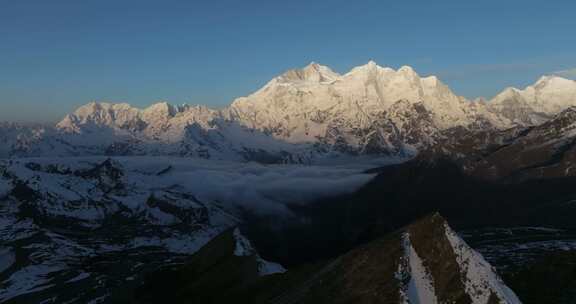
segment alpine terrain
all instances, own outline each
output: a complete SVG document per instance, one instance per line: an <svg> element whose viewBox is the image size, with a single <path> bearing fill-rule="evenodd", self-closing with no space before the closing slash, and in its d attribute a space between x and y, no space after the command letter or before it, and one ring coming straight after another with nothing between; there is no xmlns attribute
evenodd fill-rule
<svg viewBox="0 0 576 304"><path fill-rule="evenodd" d="M237 98L228 106L217 110L199 105L172 105L163 101L142 109L126 103L93 102L83 105L53 125L0 122L0 303L325 303L543 303L539 288L558 303L574 303L571 288L576 281L570 272L576 250L576 189L576 81L556 76L544 76L524 89L507 88L490 100L469 100L455 93L436 76L421 76L408 65L394 70L371 61L342 75L317 62L279 75L248 96ZM559 256L557 265L545 262Z"/></svg>

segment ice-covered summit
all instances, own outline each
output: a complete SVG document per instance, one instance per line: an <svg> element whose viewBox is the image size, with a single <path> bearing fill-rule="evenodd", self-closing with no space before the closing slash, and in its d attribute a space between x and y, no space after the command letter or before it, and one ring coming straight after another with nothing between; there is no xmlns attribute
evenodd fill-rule
<svg viewBox="0 0 576 304"><path fill-rule="evenodd" d="M276 80L281 83L302 82L324 83L333 81L339 78L341 76L339 74L333 71L329 67L313 62L301 69L292 69L277 77Z"/></svg>

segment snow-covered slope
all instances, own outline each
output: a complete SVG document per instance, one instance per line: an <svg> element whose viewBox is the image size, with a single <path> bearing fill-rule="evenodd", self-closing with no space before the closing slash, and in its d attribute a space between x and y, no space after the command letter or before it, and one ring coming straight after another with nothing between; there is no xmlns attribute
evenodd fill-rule
<svg viewBox="0 0 576 304"><path fill-rule="evenodd" d="M93 300L110 297L109 288L137 283L141 271L156 268L159 262L193 253L218 234L239 223L235 217L210 201L201 201L185 190L149 182L156 176L157 163L132 161L128 164L106 159L29 159L16 161L0 161L0 241L3 252L15 257L9 265L4 265L0 277L0 301L34 303L47 301L87 303ZM108 271L108 265L113 265L114 271Z"/></svg>
<svg viewBox="0 0 576 304"><path fill-rule="evenodd" d="M404 284L400 292L401 303L411 304L418 303L425 303L429 304L442 303L437 295L438 292L449 293L464 293L460 297L470 299L470 303L476 304L495 303L521 303L512 290L508 288L498 276L492 266L488 264L482 256L471 248L449 227L445 223L446 235L455 256L463 290L453 291L439 290L432 273L418 254L411 242L409 232L404 233L402 237L404 250L404 256L396 275L403 280Z"/></svg>
<svg viewBox="0 0 576 304"><path fill-rule="evenodd" d="M252 245L250 241L240 232L239 228L235 228L233 231L233 235L235 243L234 254L236 256L251 256L255 259L257 266L257 271L260 276L263 276L278 273L283 273L287 271L282 265L262 259L256 250Z"/></svg>
<svg viewBox="0 0 576 304"><path fill-rule="evenodd" d="M133 157L110 157L32 158L0 160L0 302L9 301L29 303L40 303L54 297L53 302L87 303L100 297L108 299L110 290L120 290L141 283L143 274L168 262L182 262L216 236L244 222L244 215L250 214L252 219L262 216L275 216L276 221L293 217L289 205L311 202L323 197L350 193L369 181L375 175L362 172L367 168L325 167L294 165L270 165L172 157ZM238 256L255 256L258 274L264 275L284 271L280 265L268 262L259 257L246 239L235 232Z"/></svg>
<svg viewBox="0 0 576 304"><path fill-rule="evenodd" d="M463 301L476 304L493 303L520 303L519 299L503 282L492 267L482 256L467 245L448 225L443 218L436 214L411 224L402 235L402 245L404 253L401 259L396 276L402 279L401 296L402 303L451 303Z"/></svg>
<svg viewBox="0 0 576 304"><path fill-rule="evenodd" d="M496 273L494 268L477 252L471 248L445 223L446 235L454 251L457 262L460 266L460 271L465 287L466 292L472 300L472 304L477 304L490 303L490 300L496 299L501 303L520 303L520 301L511 289L506 286Z"/></svg>

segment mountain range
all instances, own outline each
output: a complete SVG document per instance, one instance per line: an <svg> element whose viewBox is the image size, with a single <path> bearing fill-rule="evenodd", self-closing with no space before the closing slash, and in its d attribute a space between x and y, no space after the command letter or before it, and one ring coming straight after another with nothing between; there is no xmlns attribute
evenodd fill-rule
<svg viewBox="0 0 576 304"><path fill-rule="evenodd" d="M75 110L53 126L0 123L0 302L13 303L177 303L182 302L225 303L244 300L251 303L517 303L521 302L497 274L541 273L540 268L518 271L507 268L522 267L551 251L576 249L574 220L576 192L572 187L576 174L576 81L548 75L524 89L507 88L491 100L469 100L454 93L435 76L421 77L409 66L394 70L370 62L342 75L316 63L282 74L251 95L237 99L223 109L186 105L174 106L162 101L142 110L125 103L92 102ZM561 290L575 281L547 273L553 279L547 286L558 299L572 299L572 293ZM528 303L539 281L505 277L522 291L519 298ZM487 255L485 259L463 241L480 239L471 246ZM494 244L490 238L503 233L502 242ZM459 233L454 232L437 212L441 213ZM566 255L565 262L570 266L574 257Z"/></svg>
<svg viewBox="0 0 576 304"><path fill-rule="evenodd" d="M421 77L410 67L404 66L396 70L378 65L372 61L341 75L325 66L313 63L301 69L290 70L268 82L265 86L248 96L237 98L227 107L217 110L202 106L173 106L163 101L141 110L124 103L120 104L92 102L67 115L53 127L37 126L24 126L6 123L0 126L1 155L5 157L38 156L137 155L173 155L225 160L250 160L269 163L312 163L321 159L347 155L373 154L404 157L409 157L431 148L438 150L453 150L464 136L489 133L494 134L505 130L527 128L543 124L566 109L576 105L576 82L556 76L543 76L534 84L523 89L507 88L488 102L481 99L470 101L456 94L435 76Z"/></svg>

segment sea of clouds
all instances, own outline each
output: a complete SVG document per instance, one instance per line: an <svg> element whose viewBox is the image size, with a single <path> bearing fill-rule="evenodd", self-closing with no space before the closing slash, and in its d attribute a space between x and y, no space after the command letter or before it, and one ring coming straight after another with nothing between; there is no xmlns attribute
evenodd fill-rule
<svg viewBox="0 0 576 304"><path fill-rule="evenodd" d="M142 181L159 189L169 187L182 187L202 201L216 202L228 207L239 207L262 215L269 214L290 215L289 206L295 204L307 204L322 198L341 195L354 192L372 179L375 175L365 173L366 169L391 163L389 159L368 159L348 164L328 164L312 166L308 165L266 165L255 163L245 163L178 158L167 158L132 157L116 159L129 170L149 173L160 172L169 168L166 173L159 176L150 173L147 181Z"/></svg>

